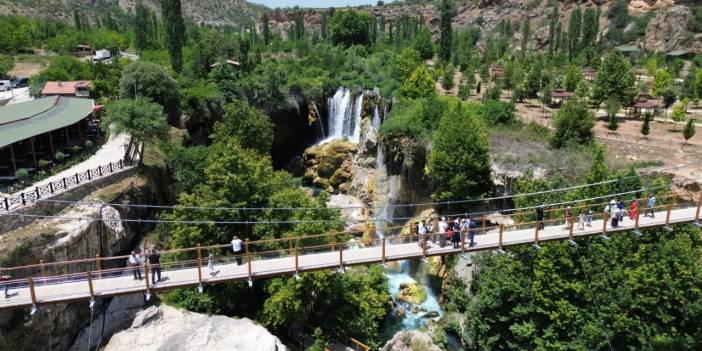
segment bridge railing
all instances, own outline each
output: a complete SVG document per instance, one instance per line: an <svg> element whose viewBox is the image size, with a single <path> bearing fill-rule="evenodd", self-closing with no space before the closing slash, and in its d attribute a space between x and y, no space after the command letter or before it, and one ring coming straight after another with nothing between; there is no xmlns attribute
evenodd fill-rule
<svg viewBox="0 0 702 351"><path fill-rule="evenodd" d="M399 236L368 238L358 241L340 240L345 236L341 233L318 234L304 237L251 241L245 241L243 253L233 254L229 245L215 245L162 251L163 255L172 255L172 260L164 259L158 267L144 263L136 267L126 265L129 256L120 256L45 263L2 269L3 273L13 275L14 279L1 283L0 289L6 285L11 289L29 288L32 293L31 301L65 299L69 296L74 297L94 296L98 294L141 291L146 291L154 288L150 278L156 268L160 268L163 279L156 288L163 288L178 283L189 282L194 285L224 279L252 279L254 275L254 265L258 265L255 271L255 276L275 275L283 271L289 272L292 265L295 271L319 268L320 264L305 258L305 256L318 253L325 253L339 258L339 267L349 264L391 260L406 257L407 252L426 255L437 254L436 245L426 241L440 241L439 234L435 231L422 238L410 229ZM500 250L503 242L514 241L515 230L533 230L534 236L521 240L537 244L545 238L540 229L542 222L546 227L561 226L572 236L577 233L577 216L566 218L551 218L541 222L531 221L496 225L483 221L475 230L475 240L480 241L485 235L498 235ZM669 225L671 210L696 207L694 219L699 221L702 207L702 197L698 202L677 200L655 206L654 210L665 215L658 221ZM609 214L599 211L592 214L592 221L602 220L602 234L610 230L608 226ZM469 238L468 231L459 233L460 249L455 251L466 251ZM364 256L355 255L352 260L344 255L358 247L373 248L362 252ZM642 205L632 220L634 228L638 228L639 219L646 208ZM208 252L216 253L213 271L209 269ZM275 258L285 258L284 266L276 266L268 263ZM120 285L106 284L107 279L120 278ZM134 270L138 270L143 279L133 280ZM66 289L44 289L56 285L66 286ZM447 247L451 247L451 241L447 238ZM392 229L399 229L405 226L397 226ZM327 242L317 244L325 238Z"/></svg>

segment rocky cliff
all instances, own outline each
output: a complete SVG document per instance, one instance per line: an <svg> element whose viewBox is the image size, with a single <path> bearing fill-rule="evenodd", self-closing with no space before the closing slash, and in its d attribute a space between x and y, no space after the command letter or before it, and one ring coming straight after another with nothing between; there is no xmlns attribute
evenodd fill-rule
<svg viewBox="0 0 702 351"><path fill-rule="evenodd" d="M651 51L659 51L666 52L676 50L690 50L698 53L702 52L702 34L695 34L695 19L693 13L688 6L678 5L659 12L653 20L647 25L644 43L644 49Z"/></svg>
<svg viewBox="0 0 702 351"><path fill-rule="evenodd" d="M158 307L153 306L139 312L134 319L130 328L114 335L105 346L104 351L119 351L128 350L132 351L169 350L175 351L182 350L205 350L209 351L226 350L269 351L283 351L287 349L278 338L274 336L261 326L246 318L238 319L216 315L207 315L188 312L167 306L162 305Z"/></svg>
<svg viewBox="0 0 702 351"><path fill-rule="evenodd" d="M35 264L42 260L46 262L90 258L98 254L103 257L124 254L136 246L144 229L137 226L123 225L118 221L108 221L104 222L58 218L47 218L34 221L20 228L4 233L0 238L0 257L4 266ZM90 323L90 310L87 302L39 306L38 312L33 318L23 309L0 312L0 335L4 344L14 350L66 350L71 346L81 330ZM81 200L89 202L159 203L159 187L142 176L138 175L100 188ZM93 344L97 343L101 334L113 331L120 327L125 313L143 303L143 297L129 300L125 298L98 300L93 318L99 322L104 310L108 311L109 325L93 335ZM113 219L126 218L147 218L150 214L141 209L125 209L108 206L72 205L56 213L49 214L64 217L96 218L100 217ZM46 267L46 274L58 274L95 269L87 266L79 267ZM26 271L12 272L13 278L20 278L30 275L40 275L41 271ZM119 301L112 311L109 310L110 301ZM116 306L121 306L118 312L114 310Z"/></svg>

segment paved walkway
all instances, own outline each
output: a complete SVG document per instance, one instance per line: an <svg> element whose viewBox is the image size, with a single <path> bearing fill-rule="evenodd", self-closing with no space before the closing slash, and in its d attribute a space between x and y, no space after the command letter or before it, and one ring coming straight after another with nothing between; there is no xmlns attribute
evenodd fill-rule
<svg viewBox="0 0 702 351"><path fill-rule="evenodd" d="M230 257L222 257L215 267L216 275L210 275L206 266L201 267L202 284L213 284L227 281L255 279L266 277L291 275L298 272L322 269L335 269L343 266L364 265L386 261L402 260L412 258L420 258L425 254L416 241L411 242L407 237L387 238L384 253L382 245L364 248L317 252L305 248L300 249L297 257L289 252L265 258L252 253L251 276L247 262L239 265ZM70 275L39 278L34 278L36 301L39 304L91 299L90 284L87 273L78 273ZM102 271L92 275L92 296L99 297L146 293L150 279L137 280L133 278L131 269L120 268L116 270ZM149 285L150 290L157 291L181 287L195 286L199 284L197 260L164 264L163 281L154 286ZM27 280L12 281L13 287L8 298L0 299L0 309L33 305ZM534 243L535 234L534 227L524 228L505 229L503 233L503 247ZM493 227L487 233L476 236L477 246L466 248L467 252L499 249L499 231ZM565 240L569 238L569 231L563 228L563 223L555 223L539 233L540 241L557 240ZM670 224L691 222L695 220L696 206L671 210ZM640 228L665 226L666 212L660 210L654 218L640 216ZM593 221L592 226L582 230L574 230L574 236L578 237L602 234L603 222L601 218ZM461 248L455 249L449 246L442 248L432 244L426 252L427 256L457 254L462 252ZM609 234L631 230L634 224L632 220L627 219L619 228L606 230Z"/></svg>
<svg viewBox="0 0 702 351"><path fill-rule="evenodd" d="M101 166L105 166L111 162L116 162L123 159L129 142L129 136L126 134L118 134L110 137L106 143L102 145L96 153L86 160L70 168L42 180L18 192L11 194L6 194L0 193L1 197L14 197L19 196L22 192L27 193L31 193L38 187L45 186L52 182L57 182L64 178L69 178L74 176L78 173L82 174L89 170L93 170ZM56 190L56 194L63 192L66 189ZM120 172L120 170L115 170L112 174ZM132 167L126 167L122 170L126 170Z"/></svg>

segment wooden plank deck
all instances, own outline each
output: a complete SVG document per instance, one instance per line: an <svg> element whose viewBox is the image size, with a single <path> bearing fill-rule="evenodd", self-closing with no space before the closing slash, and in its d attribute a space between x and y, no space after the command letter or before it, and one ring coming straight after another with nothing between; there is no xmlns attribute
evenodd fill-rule
<svg viewBox="0 0 702 351"><path fill-rule="evenodd" d="M345 247L340 256L339 250L314 253L300 253L298 257L299 272L323 269L336 269L342 266L365 265L383 261L382 245L355 249ZM91 295L86 273L69 282L63 277L34 277L36 301L38 305L91 299ZM94 272L92 279L93 292L96 298L130 294L141 294L147 291L146 281L133 279L131 268L109 276L105 273ZM190 261L181 267L170 267L162 272L163 281L153 286L149 278L149 288L154 292L180 287L198 286L198 268L195 262ZM251 276L253 280L259 278L290 275L295 273L295 255L285 257L253 258L251 264ZM240 266L230 257L223 257L215 267L217 274L211 277L206 266L202 267L203 284L212 284L229 281L249 279L248 265L245 261ZM406 237L386 238L385 261L392 261L423 257L424 253L415 236L412 242ZM0 309L32 306L32 300L29 287L25 283L23 286L11 288L9 298L0 298ZM523 229L516 228L506 229L503 233L503 247L534 243L535 231L532 227ZM464 248L468 252L499 249L499 230L494 227L485 233L475 237L476 246ZM562 222L547 226L539 234L540 241L565 240L569 239L569 231ZM695 220L697 207L673 209L670 214L670 224L689 223ZM666 211L658 211L655 218L640 216L639 228L665 226ZM592 226L582 230L573 230L574 237L598 235L602 233L603 223L602 218L594 218ZM464 251L460 248L454 249L450 244L443 248L431 243L426 251L427 256L458 254ZM607 234L633 230L635 222L627 218L619 228L607 228Z"/></svg>

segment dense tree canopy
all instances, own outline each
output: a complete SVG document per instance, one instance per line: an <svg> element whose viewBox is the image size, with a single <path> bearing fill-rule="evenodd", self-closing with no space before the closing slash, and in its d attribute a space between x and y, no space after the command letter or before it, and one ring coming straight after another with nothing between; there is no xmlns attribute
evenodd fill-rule
<svg viewBox="0 0 702 351"><path fill-rule="evenodd" d="M158 137L162 137L167 131L166 117L161 106L152 102L147 98L140 98L136 99L123 99L107 105L102 125L105 132L117 134L124 133L130 134L132 143L141 144L140 153L140 160L143 161L143 149L145 143Z"/></svg>
<svg viewBox="0 0 702 351"><path fill-rule="evenodd" d="M597 75L592 91L592 98L595 104L600 104L608 98L614 96L623 104L629 104L636 98L637 92L635 84L636 80L630 66L622 54L616 50L606 56L599 69Z"/></svg>
<svg viewBox="0 0 702 351"><path fill-rule="evenodd" d="M469 303L465 311L468 322L465 329L465 338L471 342L476 350L542 350L565 349L594 350L626 349L649 350L693 350L699 348L702 329L697 321L702 315L702 309L698 303L702 289L702 264L700 250L699 230L691 226L679 226L672 234L660 229L646 231L642 239L630 234L617 234L609 242L594 238L579 240L577 246L561 243L547 244L541 251L525 248L514 250L514 256L486 254L480 256L477 263L480 269L474 279L471 289L476 298Z"/></svg>
<svg viewBox="0 0 702 351"><path fill-rule="evenodd" d="M555 124L556 130L551 142L552 146L559 148L559 147L589 144L593 137L592 129L595 124L595 114L588 108L587 103L583 100L575 98L568 101L563 106L557 113L555 119Z"/></svg>
<svg viewBox="0 0 702 351"><path fill-rule="evenodd" d="M120 95L127 98L146 97L161 105L167 113L172 124L177 124L175 121L179 107L179 93L177 83L163 66L147 62L137 61L127 66L123 69L121 78L119 82L120 91Z"/></svg>
<svg viewBox="0 0 702 351"><path fill-rule="evenodd" d="M269 117L260 111L241 101L235 101L224 106L224 114L222 120L215 124L213 136L215 140L225 140L232 136L236 137L239 141L242 147L254 149L263 154L268 153L272 145L274 136L273 131L274 126Z"/></svg>
<svg viewBox="0 0 702 351"><path fill-rule="evenodd" d="M492 188L490 162L488 150L489 147L484 123L479 117L475 106L465 106L461 103L456 103L449 108L440 121L434 137L429 163L430 172L437 184L437 189L433 198L438 201L456 200L476 197L490 192Z"/></svg>
<svg viewBox="0 0 702 351"><path fill-rule="evenodd" d="M421 66L414 70L402 85L402 94L406 97L413 99L430 97L436 94L436 90L435 81L425 67Z"/></svg>
<svg viewBox="0 0 702 351"><path fill-rule="evenodd" d="M351 10L346 11L339 11L332 17L331 24L331 38L333 43L339 45L351 46L352 45L366 45L370 44L370 30L371 16L368 13Z"/></svg>

